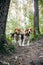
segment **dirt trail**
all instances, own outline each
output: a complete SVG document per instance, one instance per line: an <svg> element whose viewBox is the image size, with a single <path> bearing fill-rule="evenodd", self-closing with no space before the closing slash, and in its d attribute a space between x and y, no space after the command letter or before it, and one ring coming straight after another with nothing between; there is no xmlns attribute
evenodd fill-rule
<svg viewBox="0 0 43 65"><path fill-rule="evenodd" d="M3 56L1 57L0 55L0 61L4 61L7 62L11 65L41 65L40 62L43 62L43 39L38 40L40 41L30 43L30 45L28 46L21 46L17 47L16 52L15 54L12 54L12 56Z"/></svg>

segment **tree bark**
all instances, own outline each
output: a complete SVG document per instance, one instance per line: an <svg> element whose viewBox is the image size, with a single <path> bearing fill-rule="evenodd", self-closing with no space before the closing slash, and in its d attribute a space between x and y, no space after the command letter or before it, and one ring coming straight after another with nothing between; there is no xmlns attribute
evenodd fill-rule
<svg viewBox="0 0 43 65"><path fill-rule="evenodd" d="M5 39L6 33L5 35L6 28L6 24L8 11L10 2L10 0L0 0L0 46L5 43L6 40Z"/></svg>
<svg viewBox="0 0 43 65"><path fill-rule="evenodd" d="M39 28L39 13L38 4L38 0L34 0L34 35L39 34L40 33Z"/></svg>

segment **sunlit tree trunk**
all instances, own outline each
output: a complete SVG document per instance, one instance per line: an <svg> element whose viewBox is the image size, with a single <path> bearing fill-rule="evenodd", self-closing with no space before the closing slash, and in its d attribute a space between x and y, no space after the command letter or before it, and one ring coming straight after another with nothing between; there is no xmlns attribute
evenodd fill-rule
<svg viewBox="0 0 43 65"><path fill-rule="evenodd" d="M39 28L39 13L38 4L38 0L34 0L34 35L39 34L40 33Z"/></svg>
<svg viewBox="0 0 43 65"><path fill-rule="evenodd" d="M8 11L10 2L10 0L0 0L0 47L4 42L5 44L6 39L5 41L5 35L6 27L6 23Z"/></svg>

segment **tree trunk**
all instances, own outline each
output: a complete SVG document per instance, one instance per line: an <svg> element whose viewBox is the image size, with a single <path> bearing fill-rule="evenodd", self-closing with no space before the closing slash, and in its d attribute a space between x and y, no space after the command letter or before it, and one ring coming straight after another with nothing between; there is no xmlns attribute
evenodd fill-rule
<svg viewBox="0 0 43 65"><path fill-rule="evenodd" d="M0 46L5 43L6 40L5 39L6 33L5 35L6 28L6 24L8 11L10 2L10 0L0 0Z"/></svg>
<svg viewBox="0 0 43 65"><path fill-rule="evenodd" d="M39 13L38 4L38 0L34 0L34 35L36 35L40 33L39 28Z"/></svg>

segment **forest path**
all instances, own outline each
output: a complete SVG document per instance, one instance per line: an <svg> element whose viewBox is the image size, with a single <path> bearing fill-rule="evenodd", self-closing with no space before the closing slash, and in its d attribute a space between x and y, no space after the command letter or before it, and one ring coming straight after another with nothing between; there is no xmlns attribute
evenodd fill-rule
<svg viewBox="0 0 43 65"><path fill-rule="evenodd" d="M7 65L11 64L9 65L41 65L40 62L43 62L43 39L38 40L40 41L33 42L29 44L31 45L27 46L20 46L16 48L16 53L14 54L11 55L13 56L4 56L1 58L0 56L0 60L10 63L8 64Z"/></svg>

